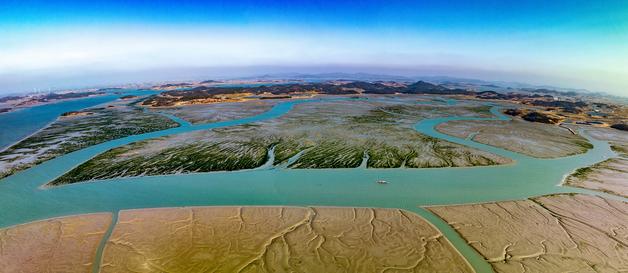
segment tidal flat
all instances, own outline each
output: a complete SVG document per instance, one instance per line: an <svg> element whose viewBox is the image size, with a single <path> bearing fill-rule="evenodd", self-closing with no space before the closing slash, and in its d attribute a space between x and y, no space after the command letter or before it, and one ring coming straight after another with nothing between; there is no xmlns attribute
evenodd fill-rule
<svg viewBox="0 0 628 273"><path fill-rule="evenodd" d="M98 107L94 107L78 111L68 112L49 125L30 136L0 152L0 178L30 167L59 156L94 145L118 138L176 127L179 125L165 116L155 113L146 112L131 105L129 101L119 100Z"/></svg>
<svg viewBox="0 0 628 273"><path fill-rule="evenodd" d="M151 111L167 113L185 120L193 124L211 123L237 119L260 114L269 110L277 103L285 100L252 100L242 103L226 102L222 103L198 104L174 107L154 108L146 108Z"/></svg>
<svg viewBox="0 0 628 273"><path fill-rule="evenodd" d="M570 186L600 191L621 196L628 198L628 133L608 128L597 128L588 130L590 134L598 139L611 142L611 149L617 153L617 156L589 166L576 169L575 171L565 178L564 184Z"/></svg>
<svg viewBox="0 0 628 273"><path fill-rule="evenodd" d="M480 143L487 144L516 152L539 158L555 158L584 153L593 147L584 137L574 134L567 129L555 125L525 121L516 117L509 121L452 121L440 124L436 129L443 133L462 138L469 138Z"/></svg>
<svg viewBox="0 0 628 273"><path fill-rule="evenodd" d="M119 212L110 235L104 236L113 216L109 213L78 215L29 223L0 230L0 246L4 253L0 257L0 266L9 272L91 272L92 267L102 273L143 272L406 272L474 272L472 268L441 232L421 217L411 212L399 209L318 207L238 207L190 207L125 210ZM104 243L104 250L96 252L100 242Z"/></svg>
<svg viewBox="0 0 628 273"><path fill-rule="evenodd" d="M526 200L496 202L477 204L429 207L428 209L446 221L491 264L494 270L499 273L514 272L623 272L628 271L628 203L595 196L579 194L557 194L530 198Z"/></svg>
<svg viewBox="0 0 628 273"><path fill-rule="evenodd" d="M483 166L511 163L510 159L424 135L412 128L421 119L453 115L475 117L486 117L491 115L488 107L471 103L453 106L443 104L423 105L412 99L381 99L376 100L341 100L299 104L291 111L280 118L232 127L186 133L133 143L106 152L79 166L51 183L55 185L120 177L237 170L257 168L266 164L276 167L325 169L323 168L355 168L363 165L368 168L421 168Z"/></svg>
<svg viewBox="0 0 628 273"><path fill-rule="evenodd" d="M0 230L0 272L38 272L54 272L81 273L90 272L97 254L97 249L112 221L112 213L95 213L57 218L28 223L6 228Z"/></svg>
<svg viewBox="0 0 628 273"><path fill-rule="evenodd" d="M416 207L427 205L484 202L499 200L514 200L551 193L585 190L556 186L563 175L575 169L596 163L614 156L608 143L584 135L595 147L583 155L548 160L531 157L436 132L433 128L440 123L459 119L476 120L480 118L503 120L507 118L499 115L498 109L473 102L454 102L448 99L438 103L428 99L400 98L393 96L357 101L396 106L380 110L393 114L400 120L408 119L409 128L428 136L514 159L516 163L503 166L481 168L363 169L368 159L365 155L359 168L289 170L285 168L298 160L305 150L298 153L279 165L269 166L274 160L274 145L266 149L268 158L261 169L233 172L214 172L185 175L144 176L109 180L96 183L82 183L60 187L40 187L87 161L109 150L166 136L170 137L215 128L213 132L259 125L278 121L289 116L302 106L310 106L314 103L340 103L342 100L303 100L280 103L264 114L239 120L199 125L184 124L180 127L111 141L62 156L6 178L0 184L3 209L6 213L0 219L4 227L50 217L107 211L116 213L121 210L157 207L269 205L400 208L417 213L435 225L478 272L491 272L490 267L451 227L434 215ZM422 116L417 119L412 111L415 107ZM375 182L381 179L392 182L384 185ZM333 114L330 119L345 120ZM326 105L322 112L332 109ZM421 105L428 100L429 105Z"/></svg>

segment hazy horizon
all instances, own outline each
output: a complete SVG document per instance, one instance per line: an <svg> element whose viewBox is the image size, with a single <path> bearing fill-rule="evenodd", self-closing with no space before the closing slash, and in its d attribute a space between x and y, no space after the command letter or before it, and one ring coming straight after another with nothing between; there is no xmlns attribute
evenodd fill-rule
<svg viewBox="0 0 628 273"><path fill-rule="evenodd" d="M117 72L96 72L92 74L70 75L66 78L62 77L56 78L46 77L45 82L33 81L26 84L18 81L13 89L9 79L4 79L0 75L0 81L5 81L10 83L0 86L0 96L11 94L24 94L38 92L59 91L76 89L100 88L127 85L155 84L159 83L212 80L229 80L261 78L267 76L289 79L291 74L300 75L320 76L327 74L344 74L356 76L363 74L370 76L397 77L412 81L424 80L431 81L436 78L450 78L456 80L484 81L488 83L494 83L504 87L511 87L517 85L528 85L532 87L548 87L560 89L586 90L592 92L605 92L598 90L590 90L575 86L563 86L548 84L540 82L528 82L504 76L497 78L479 78L471 71L460 71L461 73L454 75L439 73L447 68L435 68L413 69L405 71L401 69L380 69L376 68L368 69L364 68L356 69L347 68L341 69L326 67L264 67L232 67L210 68L187 68L159 69L143 71L135 71L123 73Z"/></svg>
<svg viewBox="0 0 628 273"><path fill-rule="evenodd" d="M174 4L167 1L133 1L86 2L78 1L5 1L0 11L0 93L30 92L34 89L60 88L155 81L192 80L201 77L235 77L245 75L291 72L309 73L315 71L423 76L439 75L494 81L510 81L600 91L618 95L628 95L628 16L628 6L620 1L552 1L522 1L510 3L503 1L479 1L472 4L462 1L439 3L420 1L405 3L375 0L361 1L222 1L184 1Z"/></svg>

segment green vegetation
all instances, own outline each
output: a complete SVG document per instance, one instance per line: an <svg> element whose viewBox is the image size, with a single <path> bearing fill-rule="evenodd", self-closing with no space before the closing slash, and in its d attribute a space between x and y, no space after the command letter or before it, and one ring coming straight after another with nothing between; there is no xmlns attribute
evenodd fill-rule
<svg viewBox="0 0 628 273"><path fill-rule="evenodd" d="M179 125L166 117L157 114L144 112L140 109L123 104L105 108L94 108L83 111L89 115L65 117L59 119L47 127L35 134L12 146L0 153L0 178L56 157L65 154L114 139L176 127Z"/></svg>
<svg viewBox="0 0 628 273"><path fill-rule="evenodd" d="M490 108L491 110L491 106L485 105L484 106L472 107L468 107L468 110L475 113L485 115L491 115Z"/></svg>
<svg viewBox="0 0 628 273"><path fill-rule="evenodd" d="M253 140L248 142L231 142L197 143L169 148L149 156L128 157L123 160L117 159L126 153L144 146L146 142L137 143L114 149L95 158L79 166L63 176L49 183L55 185L72 183L81 181L126 176L158 175L180 173L223 171L229 171L254 168L260 166L268 160L267 154L269 146L262 140ZM110 162L115 163L103 165L102 162Z"/></svg>
<svg viewBox="0 0 628 273"><path fill-rule="evenodd" d="M367 168L398 168L404 166L408 160L417 156L417 154L414 150L407 146L399 148L394 146L386 145L385 143L373 141L374 142L370 143L368 152L369 158L367 162Z"/></svg>
<svg viewBox="0 0 628 273"><path fill-rule="evenodd" d="M358 146L352 145L340 140L336 140L334 141L324 141L318 144L318 145L307 151L296 161L289 166L292 168L354 168L359 166L363 159L364 149Z"/></svg>
<svg viewBox="0 0 628 273"><path fill-rule="evenodd" d="M573 177L580 178L584 178L593 171L593 168L591 167L584 167L582 168L576 169L572 175Z"/></svg>
<svg viewBox="0 0 628 273"><path fill-rule="evenodd" d="M610 146L612 150L625 156L628 155L628 146L621 145L617 144L613 144Z"/></svg>
<svg viewBox="0 0 628 273"><path fill-rule="evenodd" d="M361 101L336 102L303 104L296 106L292 112L278 119L238 126L195 132L149 140L121 147L102 154L76 168L52 183L56 185L90 180L132 176L239 170L259 167L267 163L269 149L273 147L274 156L273 165L297 169L312 168L355 168L362 164L366 153L369 157L366 163L368 168L413 168L491 165L505 163L509 161L498 156L423 135L415 131L412 126L425 115L449 111L455 107L437 108L408 104L390 104ZM453 110L471 115L481 111L473 111L474 108L461 107ZM295 160L288 165L288 160L296 156Z"/></svg>
<svg viewBox="0 0 628 273"><path fill-rule="evenodd" d="M310 148L315 144L313 143L308 143L304 142L291 138L282 138L275 144L274 154L275 158L274 159L274 165L278 165L288 161L287 160L295 156L300 152Z"/></svg>
<svg viewBox="0 0 628 273"><path fill-rule="evenodd" d="M583 148L582 151L582 153L586 152L589 149L593 149L593 144L591 144L588 140L584 139L582 140L574 140L573 143Z"/></svg>

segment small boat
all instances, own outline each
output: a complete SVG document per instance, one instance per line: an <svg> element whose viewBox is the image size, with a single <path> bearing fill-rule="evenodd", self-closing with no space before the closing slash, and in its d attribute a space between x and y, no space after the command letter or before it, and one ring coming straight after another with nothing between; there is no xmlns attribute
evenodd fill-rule
<svg viewBox="0 0 628 273"><path fill-rule="evenodd" d="M379 184L388 184L389 182L385 180L377 180L376 182Z"/></svg>

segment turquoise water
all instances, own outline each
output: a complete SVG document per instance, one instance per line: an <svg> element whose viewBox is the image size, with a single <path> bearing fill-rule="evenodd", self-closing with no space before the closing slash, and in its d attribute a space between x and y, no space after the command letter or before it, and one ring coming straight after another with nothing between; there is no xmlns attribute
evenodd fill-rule
<svg viewBox="0 0 628 273"><path fill-rule="evenodd" d="M496 118L473 118L451 117L423 120L415 126L416 130L425 134L483 150L514 159L515 163L503 166L459 168L409 169L335 169L301 170L274 168L237 171L112 179L95 183L82 183L52 188L42 188L41 186L95 156L112 148L145 139L192 131L239 125L279 117L291 110L296 103L315 103L321 100L303 100L279 103L263 114L236 120L208 124L194 125L183 123L181 127L113 140L65 155L0 180L0 227L51 217L92 212L113 211L132 208L218 205L278 205L379 207L407 209L425 217L438 227L456 246L479 272L491 272L490 266L461 239L449 226L419 206L442 204L453 204L518 199L550 193L567 192L579 192L583 190L558 186L564 175L577 168L601 161L615 155L610 149L608 143L590 139L595 148L585 154L555 159L538 159L468 140L442 134L434 130L434 125L452 120L508 119L494 106L491 110ZM381 179L387 180L391 184L381 185L374 182Z"/></svg>
<svg viewBox="0 0 628 273"><path fill-rule="evenodd" d="M153 91L129 90L125 90L124 94L118 95L112 93L104 95L70 100L66 100L48 104L25 108L10 112L0 114L0 150L30 135L53 121L64 112L75 111L112 101L124 95L142 95L156 93Z"/></svg>

